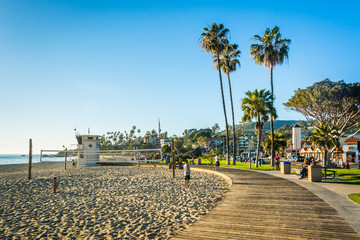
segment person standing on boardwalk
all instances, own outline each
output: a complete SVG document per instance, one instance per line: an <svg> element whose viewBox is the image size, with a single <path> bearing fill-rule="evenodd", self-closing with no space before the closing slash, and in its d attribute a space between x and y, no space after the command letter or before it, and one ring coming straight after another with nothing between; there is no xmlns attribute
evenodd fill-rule
<svg viewBox="0 0 360 240"><path fill-rule="evenodd" d="M220 163L219 162L219 156L220 155L216 154L215 159L215 170L219 170Z"/></svg>
<svg viewBox="0 0 360 240"><path fill-rule="evenodd" d="M276 170L280 170L280 166L279 168L280 162L280 158L278 153L277 156L275 158L275 166Z"/></svg>
<svg viewBox="0 0 360 240"><path fill-rule="evenodd" d="M189 186L190 174L190 166L188 162L188 160L185 160L184 170L185 182L185 187L188 187Z"/></svg>

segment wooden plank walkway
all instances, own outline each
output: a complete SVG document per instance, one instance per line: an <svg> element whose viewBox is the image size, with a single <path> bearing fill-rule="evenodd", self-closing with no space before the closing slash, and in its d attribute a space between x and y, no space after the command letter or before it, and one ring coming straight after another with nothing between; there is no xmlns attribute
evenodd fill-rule
<svg viewBox="0 0 360 240"><path fill-rule="evenodd" d="M239 169L221 168L220 172L230 177L233 182L230 190L219 204L202 218L171 239L360 239L360 237L348 222L333 208L313 193L291 181L255 171L248 171Z"/></svg>

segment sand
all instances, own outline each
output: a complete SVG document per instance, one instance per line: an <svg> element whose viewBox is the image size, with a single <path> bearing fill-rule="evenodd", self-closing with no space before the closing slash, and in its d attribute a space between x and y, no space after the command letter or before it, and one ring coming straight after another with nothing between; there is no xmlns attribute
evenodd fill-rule
<svg viewBox="0 0 360 240"><path fill-rule="evenodd" d="M164 166L151 167L145 166L139 168L135 166L102 166L82 168L72 168L68 164L68 170L64 170L63 164L57 163L40 163L33 166L33 180L27 180L27 165L0 165L0 239L51 239L112 239L116 238L125 239L167 239L182 230L208 212L223 196L230 186L228 181L216 175L205 172L198 172L193 170L189 188L184 188L183 170L176 170L176 179L172 178L172 171ZM58 193L52 193L53 176L58 177Z"/></svg>

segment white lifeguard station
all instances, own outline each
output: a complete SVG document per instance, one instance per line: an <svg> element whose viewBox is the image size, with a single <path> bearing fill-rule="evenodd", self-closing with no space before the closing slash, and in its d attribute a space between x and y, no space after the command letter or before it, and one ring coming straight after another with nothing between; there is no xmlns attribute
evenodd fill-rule
<svg viewBox="0 0 360 240"><path fill-rule="evenodd" d="M97 135L76 135L76 138L78 142L78 151L79 149L78 156L78 166L80 167L95 166L99 159L100 140L101 136Z"/></svg>

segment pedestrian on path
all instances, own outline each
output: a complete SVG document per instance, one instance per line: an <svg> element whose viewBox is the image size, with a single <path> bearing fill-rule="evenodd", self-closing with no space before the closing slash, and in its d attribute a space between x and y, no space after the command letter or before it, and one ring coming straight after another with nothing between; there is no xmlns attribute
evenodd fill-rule
<svg viewBox="0 0 360 240"><path fill-rule="evenodd" d="M215 170L219 170L220 163L219 162L219 156L220 155L216 154L215 159Z"/></svg>
<svg viewBox="0 0 360 240"><path fill-rule="evenodd" d="M280 157L278 153L277 156L275 158L275 168L276 170L280 170L280 166L279 168L280 164Z"/></svg>

